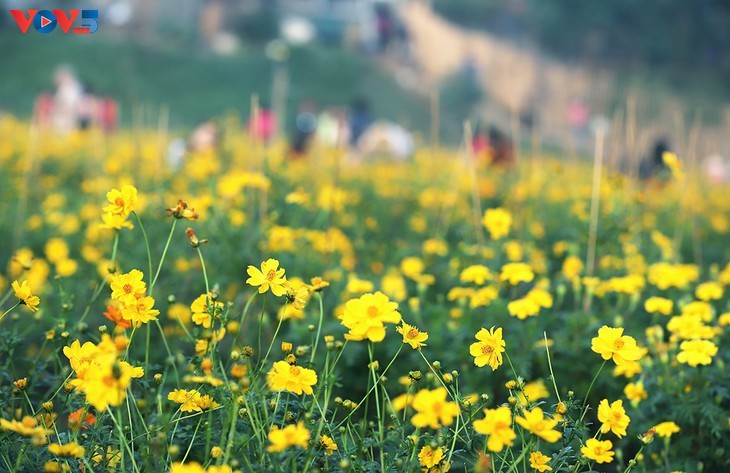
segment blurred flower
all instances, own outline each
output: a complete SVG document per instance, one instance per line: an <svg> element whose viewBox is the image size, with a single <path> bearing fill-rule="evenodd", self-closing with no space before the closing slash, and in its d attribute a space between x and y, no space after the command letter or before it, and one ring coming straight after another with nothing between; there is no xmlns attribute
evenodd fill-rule
<svg viewBox="0 0 730 473"><path fill-rule="evenodd" d="M482 223L488 231L492 240L498 240L508 235L509 233L512 222L512 217L509 212L502 208L494 208L492 209L487 209L483 217Z"/></svg>
<svg viewBox="0 0 730 473"><path fill-rule="evenodd" d="M171 216L177 219L195 220L199 217L195 210L188 207L187 203L182 200L178 200L178 202L176 206L172 208L166 208L168 218Z"/></svg>
<svg viewBox="0 0 730 473"><path fill-rule="evenodd" d="M460 411L458 404L447 400L448 391L444 387L440 387L433 390L424 389L420 391L414 396L412 406L416 413L411 420L412 424L416 427L428 427L435 429L452 424L454 417L458 416Z"/></svg>
<svg viewBox="0 0 730 473"><path fill-rule="evenodd" d="M645 310L649 313L659 313L665 315L671 315L673 307L673 301L665 298L659 297L650 297L645 301L644 306Z"/></svg>
<svg viewBox="0 0 730 473"><path fill-rule="evenodd" d="M610 440L601 441L591 438L586 441L585 447L581 447L581 452L585 457L598 463L609 463L613 461L614 452L610 449L614 446Z"/></svg>
<svg viewBox="0 0 730 473"><path fill-rule="evenodd" d="M549 443L554 443L561 438L562 434L553 428L557 425L558 421L554 419L545 418L543 411L540 407L536 407L531 410L523 409L523 416L515 416L515 422L525 429L536 435Z"/></svg>
<svg viewBox="0 0 730 473"><path fill-rule="evenodd" d="M281 452L291 447L300 447L306 450L310 437L310 432L305 426L303 422L299 421L296 425L288 425L282 429L275 425L271 429L268 435L268 440L272 443L266 448L270 452Z"/></svg>
<svg viewBox="0 0 730 473"><path fill-rule="evenodd" d="M699 365L709 365L712 361L712 357L718 353L718 347L712 342L708 340L689 340L681 343L680 348L681 352L677 356L677 361L688 364L691 366L695 367Z"/></svg>
<svg viewBox="0 0 730 473"><path fill-rule="evenodd" d="M624 393L627 398L631 401L637 403L647 398L648 394L644 388L642 381L637 383L628 383L624 389Z"/></svg>
<svg viewBox="0 0 730 473"><path fill-rule="evenodd" d="M506 281L515 286L521 282L531 282L534 278L534 274L532 268L527 263L508 263L501 267L501 272L499 277L500 281Z"/></svg>
<svg viewBox="0 0 730 473"><path fill-rule="evenodd" d="M484 435L488 435L487 448L493 452L500 452L506 446L512 446L513 442L516 437L515 433L511 427L512 423L512 414L509 407L504 406L494 409L484 409L485 418L473 421L473 426L476 432Z"/></svg>
<svg viewBox="0 0 730 473"><path fill-rule="evenodd" d="M653 428L656 434L663 438L667 438L671 437L675 433L680 432L680 427L675 423L671 421L666 421L661 423L654 426Z"/></svg>
<svg viewBox="0 0 730 473"><path fill-rule="evenodd" d="M321 435L319 441L319 447L325 450L325 456L330 456L336 451L338 451L338 447L335 441L330 437L326 435Z"/></svg>
<svg viewBox="0 0 730 473"><path fill-rule="evenodd" d="M70 443L63 445L56 443L51 444L48 446L48 450L55 455L59 457L76 458L82 458L85 453L85 448L80 446L75 442L70 442Z"/></svg>

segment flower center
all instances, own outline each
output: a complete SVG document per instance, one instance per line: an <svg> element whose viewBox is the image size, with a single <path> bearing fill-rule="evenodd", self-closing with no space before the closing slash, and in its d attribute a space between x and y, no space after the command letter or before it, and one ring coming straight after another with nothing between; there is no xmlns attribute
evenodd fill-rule
<svg viewBox="0 0 730 473"><path fill-rule="evenodd" d="M130 284L128 283L123 286L123 291L127 294L131 294L133 291L133 286Z"/></svg>
<svg viewBox="0 0 730 473"><path fill-rule="evenodd" d="M492 354L494 350L492 346L487 345L483 345L481 349L481 351L483 355L487 355Z"/></svg>
<svg viewBox="0 0 730 473"><path fill-rule="evenodd" d="M114 202L115 205L122 207L124 206L124 201L122 197L117 197Z"/></svg>
<svg viewBox="0 0 730 473"><path fill-rule="evenodd" d="M373 318L377 316L379 312L377 307L375 306L369 306L367 310L367 315L372 318Z"/></svg>
<svg viewBox="0 0 730 473"><path fill-rule="evenodd" d="M266 279L270 281L273 281L276 276L276 271L273 269L272 269L268 271L266 275Z"/></svg>
<svg viewBox="0 0 730 473"><path fill-rule="evenodd" d="M290 369L290 374L293 376L299 376L301 372L301 369L297 366L291 366Z"/></svg>
<svg viewBox="0 0 730 473"><path fill-rule="evenodd" d="M419 330L416 328L411 328L407 333L407 337L410 338L416 338L419 334Z"/></svg>
<svg viewBox="0 0 730 473"><path fill-rule="evenodd" d="M615 350L619 350L623 348L625 343L623 339L621 338L617 338L617 339L613 341L613 346Z"/></svg>

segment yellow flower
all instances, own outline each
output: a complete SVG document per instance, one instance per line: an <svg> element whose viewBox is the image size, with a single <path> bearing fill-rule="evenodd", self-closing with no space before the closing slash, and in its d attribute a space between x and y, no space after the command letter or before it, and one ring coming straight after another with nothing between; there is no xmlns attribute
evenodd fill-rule
<svg viewBox="0 0 730 473"><path fill-rule="evenodd" d="M114 360L113 362L104 362L97 364L86 371L84 382L82 389L86 395L86 400L91 404L99 411L105 411L108 406L117 406L123 403L126 396L126 390L130 386L132 378L138 378L143 376L143 369L133 367L127 362Z"/></svg>
<svg viewBox="0 0 730 473"><path fill-rule="evenodd" d="M665 315L671 315L673 307L673 301L665 298L657 297L650 297L645 301L644 306L645 310L649 313L659 313Z"/></svg>
<svg viewBox="0 0 730 473"><path fill-rule="evenodd" d="M523 416L515 416L515 422L525 429L536 435L549 443L553 443L560 439L562 434L554 429L558 422L556 419L545 418L542 410L540 407L536 407L531 410L524 409Z"/></svg>
<svg viewBox="0 0 730 473"><path fill-rule="evenodd" d="M435 429L452 424L454 417L458 416L460 411L458 404L447 400L448 391L444 387L440 387L433 390L424 389L420 391L414 396L412 406L416 413L411 420L412 424L416 427L428 427Z"/></svg>
<svg viewBox="0 0 730 473"><path fill-rule="evenodd" d="M11 285L15 295L19 300L23 304L32 312L38 311L38 306L40 303L39 297L31 294L31 290L26 280L24 280L19 284L17 280L13 281Z"/></svg>
<svg viewBox="0 0 730 473"><path fill-rule="evenodd" d="M613 461L614 452L610 449L614 446L610 440L600 441L592 438L587 440L585 446L581 448L581 452L585 457L598 463L609 463Z"/></svg>
<svg viewBox="0 0 730 473"><path fill-rule="evenodd" d="M306 285L302 282L295 283L294 281L288 281L286 289L286 298L289 305L295 309L301 311L305 306L309 298L309 290Z"/></svg>
<svg viewBox="0 0 730 473"><path fill-rule="evenodd" d="M400 268L401 272L408 278L416 280L423 272L425 268L423 261L417 257L407 257L401 261Z"/></svg>
<svg viewBox="0 0 730 473"><path fill-rule="evenodd" d="M473 421L473 426L476 432L484 435L488 435L487 448L493 452L500 452L506 446L512 446L513 442L516 437L515 433L511 427L512 423L512 417L511 410L507 407L503 406L496 409L484 409L485 418Z"/></svg>
<svg viewBox="0 0 730 473"><path fill-rule="evenodd" d="M531 403L533 403L540 399L543 399L549 397L549 393L542 379L537 380L529 383L527 383L517 395L518 401L518 405L526 407Z"/></svg>
<svg viewBox="0 0 730 473"><path fill-rule="evenodd" d="M133 306L140 297L144 296L146 289L146 284L143 280L144 274L136 268L127 273L113 276L110 285L112 291L111 298L118 301L123 304L129 306Z"/></svg>
<svg viewBox="0 0 730 473"><path fill-rule="evenodd" d="M85 453L84 447L79 446L76 442L73 442L63 445L55 443L49 445L48 450L55 455L61 457L78 458L82 458Z"/></svg>
<svg viewBox="0 0 730 473"><path fill-rule="evenodd" d="M402 326L396 328L396 331L403 336L403 343L407 343L414 349L419 349L425 345L423 342L428 339L428 333L424 332L420 332L418 328L410 325L403 322Z"/></svg>
<svg viewBox="0 0 730 473"><path fill-rule="evenodd" d="M274 363L272 368L267 374L267 383L269 388L273 391L280 391L284 390L298 394L313 394L312 386L318 382L317 373L313 370L292 365L285 361L279 361Z"/></svg>
<svg viewBox="0 0 730 473"><path fill-rule="evenodd" d="M206 473L206 469L202 467L199 463L195 462L189 462L184 464L177 462L171 465L170 473Z"/></svg>
<svg viewBox="0 0 730 473"><path fill-rule="evenodd" d="M723 296L723 286L716 282L712 281L700 284L696 289L695 293L697 298L703 301L716 300L720 300Z"/></svg>
<svg viewBox="0 0 730 473"><path fill-rule="evenodd" d="M562 272L565 277L572 282L577 281L584 268L583 263L581 259L572 255L565 258L562 267Z"/></svg>
<svg viewBox="0 0 730 473"><path fill-rule="evenodd" d="M14 420L10 421L0 418L0 430L11 431L26 437L31 437L38 440L42 444L47 441L47 435L52 433L54 431L38 425L36 419L30 416L26 416L20 421Z"/></svg>
<svg viewBox="0 0 730 473"><path fill-rule="evenodd" d="M248 265L247 272L250 277L247 279L246 283L257 288L259 293L264 293L270 289L275 296L281 296L285 294L287 288L284 268L279 268L279 261L271 258L261 263L261 270L251 265Z"/></svg>
<svg viewBox="0 0 730 473"><path fill-rule="evenodd" d="M121 190L113 189L107 193L106 197L110 204L104 207L103 210L108 213L115 215L119 215L126 218L135 209L137 201L137 190L134 186L128 185L124 185Z"/></svg>
<svg viewBox="0 0 730 473"><path fill-rule="evenodd" d="M637 383L628 383L624 389L624 394L630 401L635 402L639 402L647 398L648 394L645 390L642 381Z"/></svg>
<svg viewBox="0 0 730 473"><path fill-rule="evenodd" d="M319 441L319 447L325 450L325 455L328 456L332 455L336 451L338 451L338 447L335 441L330 437L326 435L321 435Z"/></svg>
<svg viewBox="0 0 730 473"><path fill-rule="evenodd" d="M552 471L552 468L547 464L551 458L545 455L538 451L534 452L531 452L529 459L531 468L539 472Z"/></svg>
<svg viewBox="0 0 730 473"><path fill-rule="evenodd" d="M282 429L277 426L273 426L268 435L271 445L267 447L267 451L272 452L281 452L290 447L296 447L307 448L310 437L310 432L305 426L303 422L299 421L296 425L288 425Z"/></svg>
<svg viewBox="0 0 730 473"><path fill-rule="evenodd" d="M699 365L709 365L712 361L712 357L716 355L718 351L718 347L712 342L708 340L688 340L681 343L680 348L681 352L677 356L677 361L688 364L691 366L695 367Z"/></svg>
<svg viewBox="0 0 730 473"><path fill-rule="evenodd" d="M216 319L222 315L224 304L218 301L213 301L213 295L209 293L207 294L202 294L191 303L190 308L192 314L191 318L196 325L201 325L205 328L210 328L214 319Z"/></svg>
<svg viewBox="0 0 730 473"><path fill-rule="evenodd" d="M510 315L516 317L521 320L524 320L528 317L533 316L537 316L540 310L540 306L536 302L526 297L509 302L507 307Z"/></svg>
<svg viewBox="0 0 730 473"><path fill-rule="evenodd" d="M675 433L680 432L680 427L675 423L671 421L667 421L661 423L654 426L655 433L661 437L665 438L669 438Z"/></svg>
<svg viewBox="0 0 730 473"><path fill-rule="evenodd" d="M493 279L493 276L490 271L486 266L480 265L472 265L462 270L460 274L460 282L471 282L477 285L483 285L485 282Z"/></svg>
<svg viewBox="0 0 730 473"><path fill-rule="evenodd" d="M369 293L363 295L359 298L350 300L346 303L344 312L340 317L341 323L349 329L349 333L345 335L345 339L358 341L367 339L373 342L383 341L386 331L383 323L397 323L401 321L401 316L398 310L398 304L392 301L384 294L379 291L373 294Z"/></svg>
<svg viewBox="0 0 730 473"><path fill-rule="evenodd" d="M152 320L156 320L160 310L152 309L155 302L154 298L150 296L138 298L133 305L123 305L121 312L122 318L130 321L134 327L138 327L142 324L147 323Z"/></svg>
<svg viewBox="0 0 730 473"><path fill-rule="evenodd" d="M665 165L669 168L672 175L675 179L680 180L684 178L684 173L682 168L682 164L676 154L668 151L665 151L662 155L662 160Z"/></svg>
<svg viewBox="0 0 730 473"><path fill-rule="evenodd" d="M430 445L425 445L419 452L418 457L420 464L424 469L425 472L436 466L444 459L444 451L441 447L434 449Z"/></svg>
<svg viewBox="0 0 730 473"><path fill-rule="evenodd" d="M176 389L168 394L168 400L181 404L180 409L181 412L200 412L214 408L220 405L212 399L209 395L202 395L196 390Z"/></svg>
<svg viewBox="0 0 730 473"><path fill-rule="evenodd" d="M496 328L492 327L488 330L482 327L474 337L479 341L470 345L470 354L475 357L474 362L475 366L482 367L488 364L494 372L502 363L502 353L505 352L505 342L502 338L502 328Z"/></svg>
<svg viewBox="0 0 730 473"><path fill-rule="evenodd" d="M509 212L502 208L495 208L493 209L487 209L483 217L482 223L488 231L492 240L498 240L508 235L509 233L512 222L512 217Z"/></svg>
<svg viewBox="0 0 730 473"><path fill-rule="evenodd" d="M607 399L603 399L599 404L597 414L598 419L602 424L600 429L601 433L606 433L610 431L620 438L626 435L626 430L630 422L630 418L626 415L622 400L617 400L610 404Z"/></svg>
<svg viewBox="0 0 730 473"><path fill-rule="evenodd" d="M534 273L530 265L526 263L509 263L502 266L500 275L499 277L501 281L507 281L512 285L516 285L522 282L531 282L534 278Z"/></svg>
<svg viewBox="0 0 730 473"><path fill-rule="evenodd" d="M605 325L598 330L598 336L593 338L591 348L593 351L601 355L604 360L612 359L617 365L621 366L626 364L631 361L637 361L641 358L642 354L634 338L623 334L624 328L612 328Z"/></svg>

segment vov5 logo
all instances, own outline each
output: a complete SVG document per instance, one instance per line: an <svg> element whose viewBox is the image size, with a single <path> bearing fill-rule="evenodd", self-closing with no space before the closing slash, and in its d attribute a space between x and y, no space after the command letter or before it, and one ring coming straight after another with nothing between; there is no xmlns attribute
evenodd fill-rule
<svg viewBox="0 0 730 473"><path fill-rule="evenodd" d="M98 28L98 10L80 10L76 9L67 11L61 10L28 10L25 12L22 10L9 10L23 35L27 32L31 24L37 32L45 34L49 33L55 30L58 25L65 35L71 30L75 34L92 34L96 32ZM81 21L80 26L72 27L80 16Z"/></svg>

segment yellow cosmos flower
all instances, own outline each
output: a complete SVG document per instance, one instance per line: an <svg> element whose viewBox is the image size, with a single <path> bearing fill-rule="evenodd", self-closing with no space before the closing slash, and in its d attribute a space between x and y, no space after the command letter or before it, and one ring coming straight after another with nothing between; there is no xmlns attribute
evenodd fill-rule
<svg viewBox="0 0 730 473"><path fill-rule="evenodd" d="M488 330L484 328L480 329L475 336L478 341L470 345L470 354L475 357L474 362L475 366L482 367L488 364L494 372L502 363L502 353L505 352L505 342L502 338L502 328L496 328L492 327Z"/></svg>
<svg viewBox="0 0 730 473"><path fill-rule="evenodd" d="M598 336L593 338L591 348L593 351L601 355L604 360L612 359L619 366L626 364L631 361L637 361L641 358L642 353L634 338L623 334L624 328L612 328L605 325L598 330Z"/></svg>
<svg viewBox="0 0 730 473"><path fill-rule="evenodd" d="M653 427L656 434L663 438L667 438L671 437L675 433L680 432L680 427L675 423L671 421L666 421L656 425Z"/></svg>
<svg viewBox="0 0 730 473"><path fill-rule="evenodd" d="M113 276L110 285L112 291L111 298L118 301L123 304L129 306L133 306L140 297L144 296L146 289L146 284L143 280L143 272L133 268L130 272Z"/></svg>
<svg viewBox="0 0 730 473"><path fill-rule="evenodd" d="M613 461L614 453L611 449L614 446L610 440L601 441L592 438L587 440L585 446L581 447L581 452L585 457L598 463L609 463Z"/></svg>
<svg viewBox="0 0 730 473"><path fill-rule="evenodd" d="M291 447L300 447L306 450L310 437L310 431L305 427L304 423L300 421L295 425L288 425L282 429L274 425L268 435L268 440L272 443L266 449L270 452L281 452Z"/></svg>
<svg viewBox="0 0 730 473"><path fill-rule="evenodd" d="M109 214L118 215L126 218L133 210L134 212L137 202L137 190L134 186L128 185L124 185L121 190L113 189L107 193L106 198L111 203L102 209Z"/></svg>
<svg viewBox="0 0 730 473"><path fill-rule="evenodd" d="M631 401L637 403L647 398L648 394L644 388L642 381L637 383L628 383L624 389L624 393L627 398Z"/></svg>
<svg viewBox="0 0 730 473"><path fill-rule="evenodd" d="M540 407L536 407L531 410L524 409L523 416L515 416L515 422L525 429L536 435L549 443L554 443L562 437L562 433L553 429L559 422L555 419L545 418L543 411Z"/></svg>
<svg viewBox="0 0 730 473"><path fill-rule="evenodd" d="M379 292L364 294L360 298L351 300L346 303L344 311L340 318L342 325L349 329L349 333L345 335L345 339L358 341L367 339L373 342L381 342L385 337L386 330L383 323L397 323L401 321L401 316L398 310L398 304L391 301L384 293Z"/></svg>
<svg viewBox="0 0 730 473"><path fill-rule="evenodd" d="M717 300L721 299L723 296L723 286L717 282L712 281L701 284L697 286L695 293L696 297L702 301Z"/></svg>
<svg viewBox="0 0 730 473"><path fill-rule="evenodd" d="M673 301L665 298L657 297L650 297L645 301L644 306L645 310L649 313L659 313L665 315L671 315L673 308Z"/></svg>
<svg viewBox="0 0 730 473"><path fill-rule="evenodd" d="M154 298L150 296L138 298L133 305L124 305L121 310L122 318L131 322L134 327L138 327L142 324L148 323L149 321L156 320L160 312L156 309L152 308L155 302Z"/></svg>
<svg viewBox="0 0 730 473"><path fill-rule="evenodd" d="M330 456L336 451L338 451L338 447L335 441L330 437L326 435L321 435L319 441L318 446L324 450L326 456Z"/></svg>
<svg viewBox="0 0 730 473"><path fill-rule="evenodd" d="M285 361L279 361L274 363L272 368L267 374L267 383L269 388L273 391L287 391L301 395L302 393L311 395L313 392L312 386L316 384L318 379L315 371L310 369L300 367L295 365L291 365Z"/></svg>
<svg viewBox="0 0 730 473"><path fill-rule="evenodd" d="M428 339L428 333L420 331L417 327L404 323L395 330L403 336L403 343L407 343L414 349L419 349L427 344L422 343Z"/></svg>
<svg viewBox="0 0 730 473"><path fill-rule="evenodd" d="M11 286L14 292L14 295L19 299L20 303L25 305L31 312L37 311L40 303L40 297L31 294L31 290L26 280L24 280L19 284L17 280L12 282Z"/></svg>
<svg viewBox="0 0 730 473"><path fill-rule="evenodd" d="M168 399L176 403L181 404L180 409L181 412L200 412L214 408L220 405L212 399L209 395L201 395L199 391L193 389L193 390L176 389L168 394Z"/></svg>
<svg viewBox="0 0 730 473"><path fill-rule="evenodd" d="M502 282L506 281L515 286L521 282L531 282L534 278L534 273L530 265L526 263L508 263L502 266L499 278Z"/></svg>
<svg viewBox="0 0 730 473"><path fill-rule="evenodd" d="M435 449L428 445L425 445L419 452L418 456L419 462L424 471L430 472L434 467L438 467L445 458L445 453L443 448L439 447Z"/></svg>
<svg viewBox="0 0 730 473"><path fill-rule="evenodd" d="M548 464L551 458L545 455L538 451L534 452L531 452L529 459L531 468L539 472L552 471L552 468Z"/></svg>
<svg viewBox="0 0 730 473"><path fill-rule="evenodd" d="M516 437L515 433L511 427L512 423L512 415L511 411L508 407L504 406L496 409L484 409L485 418L473 421L473 426L476 432L484 435L488 435L487 448L493 452L500 452L506 446L512 446L513 442Z"/></svg>
<svg viewBox="0 0 730 473"><path fill-rule="evenodd" d="M598 419L602 424L600 429L601 433L606 433L610 431L620 438L626 435L626 430L630 422L630 418L626 415L622 400L617 400L609 405L609 401L607 399L603 399L599 404L597 414Z"/></svg>
<svg viewBox="0 0 730 473"><path fill-rule="evenodd" d="M105 411L108 406L117 406L123 403L126 396L126 390L130 386L132 378L139 378L143 376L144 372L142 368L138 368L131 366L128 362L114 360L113 362L103 362L95 365L86 371L85 376L84 383L81 387L86 396L86 400L91 404L99 411Z"/></svg>
<svg viewBox="0 0 730 473"><path fill-rule="evenodd" d="M448 391L444 387L440 387L433 390L424 389L420 391L414 396L412 406L416 413L411 420L412 424L416 427L428 427L435 429L452 424L455 417L459 415L460 410L458 404L447 400Z"/></svg>
<svg viewBox="0 0 730 473"><path fill-rule="evenodd" d="M248 265L247 272L250 277L247 279L246 283L257 288L259 293L264 293L270 289L275 296L283 296L286 292L287 287L285 274L285 270L279 267L279 261L275 259L270 258L261 263L260 270L252 265Z"/></svg>
<svg viewBox="0 0 730 473"><path fill-rule="evenodd" d="M483 217L482 223L488 231L492 240L498 240L508 235L512 224L512 216L508 211L502 208L495 208L491 209L487 209Z"/></svg>
<svg viewBox="0 0 730 473"><path fill-rule="evenodd" d="M699 365L709 365L712 361L712 357L716 355L718 351L718 347L712 342L708 340L688 340L681 343L680 348L681 352L677 356L677 361L688 364L691 366L695 367Z"/></svg>
<svg viewBox="0 0 730 473"><path fill-rule="evenodd" d="M26 437L31 437L37 440L40 444L44 444L47 440L47 435L52 434L53 430L38 425L38 423L36 419L30 416L26 416L20 421L14 420L10 421L0 418L0 430L15 432Z"/></svg>
<svg viewBox="0 0 730 473"><path fill-rule="evenodd" d="M224 304L218 301L213 301L213 296L212 292L207 294L203 294L194 300L190 306L190 310L192 313L191 318L196 325L201 325L205 328L211 328L213 319L216 319L222 315Z"/></svg>
<svg viewBox="0 0 730 473"><path fill-rule="evenodd" d="M55 455L59 457L76 458L82 458L85 453L84 447L79 446L76 442L73 442L63 445L55 443L49 445L48 450Z"/></svg>
<svg viewBox="0 0 730 473"><path fill-rule="evenodd" d="M473 283L477 285L483 285L484 283L493 279L493 276L490 271L486 266L480 265L472 265L462 270L459 277L461 282L469 282Z"/></svg>

